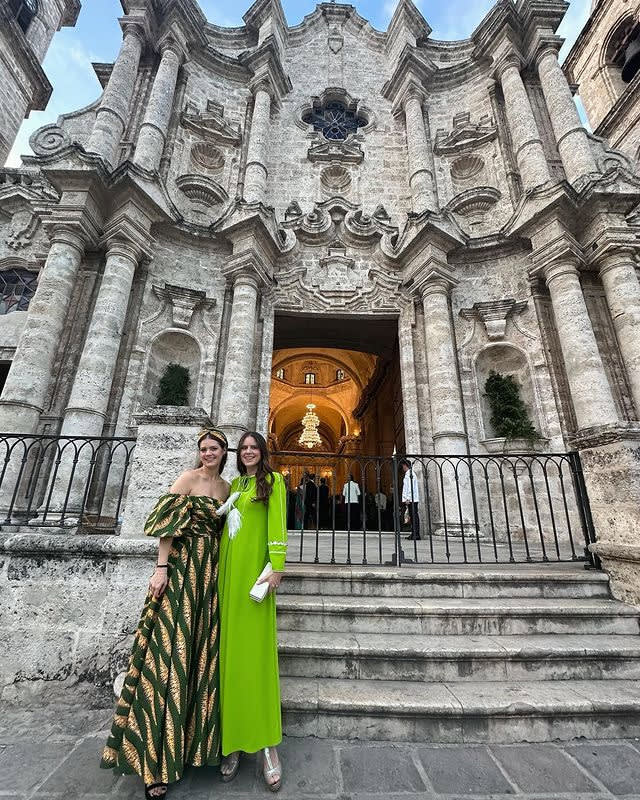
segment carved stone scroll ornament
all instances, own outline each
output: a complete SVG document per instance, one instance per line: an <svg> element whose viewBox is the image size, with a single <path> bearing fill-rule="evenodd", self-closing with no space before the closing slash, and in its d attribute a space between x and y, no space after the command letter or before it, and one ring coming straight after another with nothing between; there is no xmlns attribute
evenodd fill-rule
<svg viewBox="0 0 640 800"><path fill-rule="evenodd" d="M60 127L55 124L50 124L36 130L29 139L29 143L34 153L40 156L47 156L55 153L70 145L71 140L67 133Z"/></svg>

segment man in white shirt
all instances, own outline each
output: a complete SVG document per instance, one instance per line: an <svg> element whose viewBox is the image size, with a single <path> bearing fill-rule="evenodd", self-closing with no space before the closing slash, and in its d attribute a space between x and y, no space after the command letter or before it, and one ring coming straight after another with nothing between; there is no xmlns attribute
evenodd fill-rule
<svg viewBox="0 0 640 800"><path fill-rule="evenodd" d="M405 538L411 540L421 540L420 532L419 513L418 509L419 503L419 487L417 477L414 472L408 459L403 459L400 463L404 473L402 493L401 501L405 509L408 509L411 526L411 534Z"/></svg>
<svg viewBox="0 0 640 800"><path fill-rule="evenodd" d="M342 493L345 503L347 515L347 523L351 531L360 527L360 505L359 501L361 494L360 488L350 473L347 481L343 487Z"/></svg>

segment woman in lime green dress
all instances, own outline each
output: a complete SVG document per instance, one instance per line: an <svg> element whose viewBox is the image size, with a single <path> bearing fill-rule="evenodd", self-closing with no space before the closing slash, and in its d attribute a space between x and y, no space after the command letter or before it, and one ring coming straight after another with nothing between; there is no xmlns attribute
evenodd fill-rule
<svg viewBox="0 0 640 800"><path fill-rule="evenodd" d="M135 637L128 669L101 764L102 768L113 768L119 773L141 775L147 798L164 798L169 784L180 779L186 766L217 765L220 761L219 686L219 630L217 584L219 539L221 524L218 512L229 493L229 484L219 476L227 459L227 439L221 431L205 430L199 434L198 443L201 463L198 468L184 472L159 501L145 524L145 534L159 538L158 558Z"/></svg>
<svg viewBox="0 0 640 800"><path fill-rule="evenodd" d="M283 478L270 468L266 441L259 433L251 432L243 435L238 445L237 465L240 475L231 482L231 493L240 492L235 505L241 516L241 525L235 533L229 516L222 535L220 552L219 589L221 616L220 664L222 753L225 757L221 768L223 780L230 781L237 774L241 752L263 751L263 772L266 784L273 791L280 789L282 772L276 748L282 737L276 618L275 590L280 583L285 563L287 540L286 507L286 490ZM269 592L260 604L249 597L250 590L269 561L274 571L263 581L269 583Z"/></svg>

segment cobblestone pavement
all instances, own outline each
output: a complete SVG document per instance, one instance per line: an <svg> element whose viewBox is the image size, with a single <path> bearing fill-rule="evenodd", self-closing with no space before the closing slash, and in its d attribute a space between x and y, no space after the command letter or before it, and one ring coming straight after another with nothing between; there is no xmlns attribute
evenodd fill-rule
<svg viewBox="0 0 640 800"><path fill-rule="evenodd" d="M280 748L286 772L280 797L301 800L383 800L501 800L512 797L522 800L599 800L618 798L640 800L640 740L631 740L513 745L437 745L352 742L310 739L286 739ZM67 800L72 797L91 800L143 798L140 779L116 775L98 768L99 757L110 721L110 711L90 709L81 697L75 710L57 703L42 706L42 699L4 708L0 718L0 799L5 800ZM237 780L228 785L221 784L217 769L192 769L170 792L171 799L208 800L212 798L235 800L270 796L263 783L255 756L246 756Z"/></svg>

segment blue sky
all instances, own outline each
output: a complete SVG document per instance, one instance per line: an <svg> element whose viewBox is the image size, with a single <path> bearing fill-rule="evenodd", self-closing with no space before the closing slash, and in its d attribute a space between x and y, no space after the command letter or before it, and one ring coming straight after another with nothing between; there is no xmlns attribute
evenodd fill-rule
<svg viewBox="0 0 640 800"><path fill-rule="evenodd" d="M110 62L115 59L121 42L121 34L117 19L122 12L119 0L82 0L83 5L76 28L65 28L56 34L44 63L45 70L54 88L47 110L33 113L23 124L7 164L14 166L20 164L20 154L31 152L28 143L29 136L41 126L55 121L60 114L80 108L92 102L99 94L100 88L90 62ZM418 0L417 4L433 29L433 39L458 39L468 37L493 4L495 0ZM222 25L242 25L242 17L252 0L201 0L200 5L210 21ZM397 0L352 0L359 13L378 29L385 30ZM559 32L568 39L564 50L572 43L588 17L591 0L571 0L570 7ZM316 0L282 0L288 23L294 25L315 8Z"/></svg>

